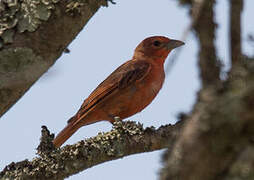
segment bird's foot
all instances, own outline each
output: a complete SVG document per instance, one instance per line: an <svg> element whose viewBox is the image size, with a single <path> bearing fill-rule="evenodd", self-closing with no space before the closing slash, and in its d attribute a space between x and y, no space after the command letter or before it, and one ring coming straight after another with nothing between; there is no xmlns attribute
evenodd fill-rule
<svg viewBox="0 0 254 180"><path fill-rule="evenodd" d="M118 122L122 120L119 116L115 116L114 119L115 122Z"/></svg>
<svg viewBox="0 0 254 180"><path fill-rule="evenodd" d="M119 116L114 116L113 119L112 123L114 127L115 126L122 126L124 122L122 120Z"/></svg>

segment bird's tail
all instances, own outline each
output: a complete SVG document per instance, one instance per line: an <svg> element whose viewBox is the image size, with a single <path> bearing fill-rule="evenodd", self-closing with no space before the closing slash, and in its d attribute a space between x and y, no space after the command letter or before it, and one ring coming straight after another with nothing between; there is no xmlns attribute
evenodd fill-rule
<svg viewBox="0 0 254 180"><path fill-rule="evenodd" d="M53 144L56 146L54 147L59 147L75 133L80 127L80 125L76 123L75 119L78 117L75 116L71 118L68 122L69 122L65 128L59 133L53 141Z"/></svg>

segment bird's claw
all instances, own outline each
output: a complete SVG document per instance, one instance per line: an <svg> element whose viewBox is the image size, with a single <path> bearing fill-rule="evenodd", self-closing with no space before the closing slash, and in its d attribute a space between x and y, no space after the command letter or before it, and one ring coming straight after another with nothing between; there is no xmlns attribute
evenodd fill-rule
<svg viewBox="0 0 254 180"><path fill-rule="evenodd" d="M114 119L117 123L118 122L122 120L121 119L119 116L115 116Z"/></svg>

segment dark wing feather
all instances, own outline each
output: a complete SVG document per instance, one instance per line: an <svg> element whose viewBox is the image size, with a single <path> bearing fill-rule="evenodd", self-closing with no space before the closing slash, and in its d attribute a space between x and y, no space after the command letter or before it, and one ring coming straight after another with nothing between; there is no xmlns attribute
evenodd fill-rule
<svg viewBox="0 0 254 180"><path fill-rule="evenodd" d="M118 86L120 89L128 86L132 83L136 81L144 78L145 76L149 71L150 64L145 62L146 61L142 61L134 64L130 68L129 67L127 71L123 72L123 74L121 78L120 78L118 82Z"/></svg>

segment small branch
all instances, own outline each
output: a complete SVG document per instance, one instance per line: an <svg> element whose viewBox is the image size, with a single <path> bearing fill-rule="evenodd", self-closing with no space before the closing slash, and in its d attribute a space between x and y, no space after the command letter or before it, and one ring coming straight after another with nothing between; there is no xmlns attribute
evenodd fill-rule
<svg viewBox="0 0 254 180"><path fill-rule="evenodd" d="M199 59L199 63L201 74L201 78L203 86L204 86L220 82L220 64L217 60L215 47L214 43L215 35L215 31L216 25L214 21L214 17L213 6L215 4L215 0L190 0L186 1L182 0L181 3L183 4L187 4L191 6L191 11L192 23L187 27L182 36L181 40L185 41L191 29L195 30L200 43ZM166 66L166 73L169 73L177 58L179 54L181 49L178 49L173 57L170 58L170 60Z"/></svg>
<svg viewBox="0 0 254 180"><path fill-rule="evenodd" d="M220 68L219 64L217 60L216 52L214 43L215 35L215 31L216 25L214 21L214 12L213 7L215 3L215 0L201 0L201 2L199 1L194 1L192 4L192 8L197 7L203 7L198 9L202 10L199 12L193 12L192 15L193 21L195 21L195 24L193 24L194 28L195 31L200 43L199 59L199 63L201 74L201 78L203 86L204 86L216 83L220 81ZM202 5L194 5L198 3ZM197 8L193 9L194 10Z"/></svg>
<svg viewBox="0 0 254 180"><path fill-rule="evenodd" d="M230 7L230 43L231 61L232 65L234 68L234 64L238 62L242 55L241 42L241 13L243 9L243 0L231 0L229 1Z"/></svg>
<svg viewBox="0 0 254 180"><path fill-rule="evenodd" d="M191 24L187 26L182 35L181 40L181 41L185 42L186 41L189 34L193 28L193 27L197 22L200 16L200 11L201 13L203 8L204 2L204 0L198 0L200 1L195 1L195 3L193 3L192 12L192 20ZM173 67L179 56L183 47L182 47L174 50L175 53L171 56L169 58L169 62L168 60L166 66L165 70L166 74L170 74L169 73Z"/></svg>
<svg viewBox="0 0 254 180"><path fill-rule="evenodd" d="M62 179L101 163L121 158L128 155L145 152L149 152L165 148L172 144L178 135L183 124L183 120L175 125L169 125L163 126L155 130L154 127L143 129L142 125L127 121L128 122L116 122L110 132L98 134L96 137L90 138L84 141L81 141L73 145L68 145L58 150L54 150L50 153L38 153L42 157L37 157L30 161L26 160L18 163L12 163L6 167L0 174L0 179L13 179L17 178L22 179ZM49 131L46 135L50 135ZM43 147L51 147L47 145ZM44 127L43 132L46 132Z"/></svg>

